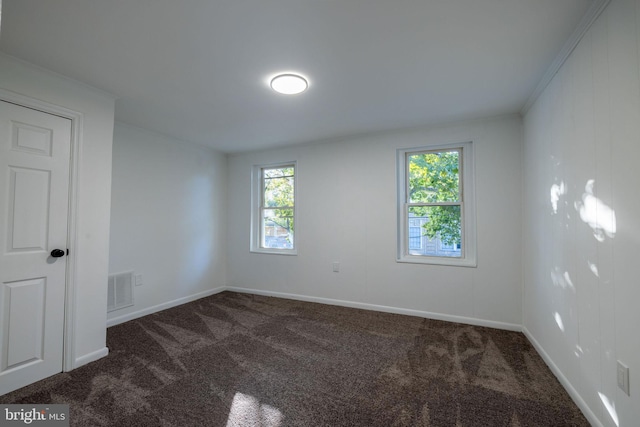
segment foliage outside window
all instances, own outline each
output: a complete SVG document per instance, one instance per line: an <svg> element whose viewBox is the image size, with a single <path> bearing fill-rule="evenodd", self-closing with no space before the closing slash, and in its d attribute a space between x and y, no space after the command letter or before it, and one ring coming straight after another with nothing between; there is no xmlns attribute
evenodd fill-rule
<svg viewBox="0 0 640 427"><path fill-rule="evenodd" d="M253 185L254 201L252 228L252 239L251 250L257 252L295 254L295 162L281 165L269 166L254 166L254 181Z"/></svg>
<svg viewBox="0 0 640 427"><path fill-rule="evenodd" d="M399 214L398 253L398 261L467 266L475 266L475 245L472 167L471 143L410 150L398 150L398 210Z"/></svg>

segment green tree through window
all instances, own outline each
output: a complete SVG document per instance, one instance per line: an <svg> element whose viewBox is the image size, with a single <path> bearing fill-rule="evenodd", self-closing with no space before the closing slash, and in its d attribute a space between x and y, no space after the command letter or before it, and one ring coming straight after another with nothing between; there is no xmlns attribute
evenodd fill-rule
<svg viewBox="0 0 640 427"><path fill-rule="evenodd" d="M460 150L455 150L447 151L414 153L407 156L408 170L408 184L409 212L412 216L429 218L423 226L424 234L430 239L438 238L447 245L459 245L461 240L460 183Z"/></svg>
<svg viewBox="0 0 640 427"><path fill-rule="evenodd" d="M398 232L397 261L402 262L477 267L476 256L474 159L472 142L461 143L397 150L398 192Z"/></svg>

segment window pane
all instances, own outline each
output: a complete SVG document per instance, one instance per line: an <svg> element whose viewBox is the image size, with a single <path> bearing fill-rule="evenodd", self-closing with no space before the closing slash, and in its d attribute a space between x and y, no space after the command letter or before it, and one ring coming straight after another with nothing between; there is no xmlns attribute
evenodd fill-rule
<svg viewBox="0 0 640 427"><path fill-rule="evenodd" d="M264 248L293 249L294 225L293 209L265 209L263 210L262 223L261 221L263 241L262 246Z"/></svg>
<svg viewBox="0 0 640 427"><path fill-rule="evenodd" d="M409 207L409 217L407 222L409 226L408 234L409 238L409 255L416 255L456 257L461 257L461 224L460 205L452 206ZM420 244L417 243L416 228L417 221L420 221Z"/></svg>
<svg viewBox="0 0 640 427"><path fill-rule="evenodd" d="M294 176L294 169L293 165L288 167L276 168L264 168L264 178L277 178L290 176Z"/></svg>
<svg viewBox="0 0 640 427"><path fill-rule="evenodd" d="M290 207L294 206L294 167L292 166L277 168L267 168L263 169L263 199L264 207Z"/></svg>
<svg viewBox="0 0 640 427"><path fill-rule="evenodd" d="M426 152L412 154L407 157L408 165L409 182L408 189L409 203L422 203L455 202L459 201L459 151L443 151L439 152Z"/></svg>
<svg viewBox="0 0 640 427"><path fill-rule="evenodd" d="M294 177L284 177L280 178L264 178L264 207L290 207L294 206Z"/></svg>

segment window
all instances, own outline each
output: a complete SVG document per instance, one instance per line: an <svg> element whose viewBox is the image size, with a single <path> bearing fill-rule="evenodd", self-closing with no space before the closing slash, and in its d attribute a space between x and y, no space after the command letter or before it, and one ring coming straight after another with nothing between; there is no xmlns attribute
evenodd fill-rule
<svg viewBox="0 0 640 427"><path fill-rule="evenodd" d="M252 209L251 251L256 252L285 254L290 255L296 254L295 235L295 161L289 163L265 166L254 166L252 189L253 198Z"/></svg>
<svg viewBox="0 0 640 427"><path fill-rule="evenodd" d="M398 262L406 262L466 266L476 266L475 229L475 214L472 143L467 143L398 150L397 158L398 166Z"/></svg>

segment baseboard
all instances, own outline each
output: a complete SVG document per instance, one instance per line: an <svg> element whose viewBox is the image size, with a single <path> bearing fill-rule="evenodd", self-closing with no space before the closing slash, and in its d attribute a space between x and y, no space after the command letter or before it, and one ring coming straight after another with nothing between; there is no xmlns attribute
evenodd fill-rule
<svg viewBox="0 0 640 427"><path fill-rule="evenodd" d="M446 321L513 331L522 332L531 343L585 416L591 425L595 427L605 427L573 386L526 327L522 325L474 318L380 305L320 297L237 287L227 287L223 286L170 301L151 307L107 320L107 327L113 326L131 320L228 290L234 292L267 296L346 307L421 317L430 319ZM80 357L75 360L74 369L108 355L107 347Z"/></svg>
<svg viewBox="0 0 640 427"><path fill-rule="evenodd" d="M545 350L524 325L521 330L531 343L553 373L568 393L574 402L579 408L587 419L591 426L596 427L604 427L602 423L587 404L570 382L564 375Z"/></svg>
<svg viewBox="0 0 640 427"><path fill-rule="evenodd" d="M223 287L217 287L219 288L212 289L176 299L137 311L113 318L107 320L107 327L113 326L160 311L180 305L222 292L227 288Z"/></svg>
<svg viewBox="0 0 640 427"><path fill-rule="evenodd" d="M522 325L474 318L380 305L320 297L237 287L227 287L223 286L170 301L151 307L107 320L107 327L113 326L131 320L228 290L234 292L267 296L339 306L413 316L472 325L512 331L522 332L531 343L585 416L591 425L595 427L605 427L570 382L564 375L544 349L527 328ZM74 369L108 355L107 347L80 357L75 360Z"/></svg>
<svg viewBox="0 0 640 427"><path fill-rule="evenodd" d="M107 356L109 352L108 347L103 347L103 348L76 358L73 369L75 369L92 362Z"/></svg>
<svg viewBox="0 0 640 427"><path fill-rule="evenodd" d="M229 291L267 296L304 301L369 310L420 317L466 324L520 332L522 329L521 325L459 316L409 309L380 305L357 302L310 296L252 289L233 287L224 288Z"/></svg>

